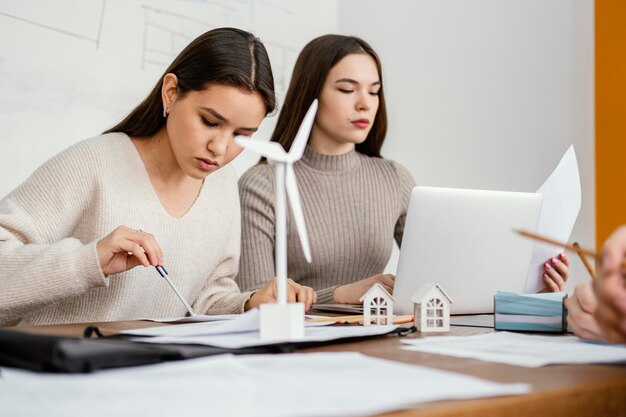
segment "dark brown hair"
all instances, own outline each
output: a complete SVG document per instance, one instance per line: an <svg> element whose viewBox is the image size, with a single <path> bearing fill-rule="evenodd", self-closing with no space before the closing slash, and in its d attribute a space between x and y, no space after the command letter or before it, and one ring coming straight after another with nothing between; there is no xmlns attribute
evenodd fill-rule
<svg viewBox="0 0 626 417"><path fill-rule="evenodd" d="M236 28L219 28L204 33L190 43L173 61L163 74L174 73L178 78L177 93L181 97L190 91L201 91L211 84L218 84L240 88L253 92L259 92L263 99L266 109L266 114L272 113L276 107L273 75L267 52L260 40L250 33ZM122 132L135 137L150 136L156 134L165 124L166 120L163 116L163 104L161 95L163 75L148 96L118 124L103 133Z"/></svg>
<svg viewBox="0 0 626 417"><path fill-rule="evenodd" d="M353 54L368 54L373 58L376 64L381 82L379 93L379 106L371 129L364 142L356 145L356 151L369 156L380 157L380 151L386 135L387 127L387 120L386 107L382 85L382 67L379 57L370 45L359 37L329 34L317 38L308 43L301 52L296 62L288 91L273 133L271 140L278 142L288 151L306 112L314 99L319 97L324 84L330 70L345 56Z"/></svg>

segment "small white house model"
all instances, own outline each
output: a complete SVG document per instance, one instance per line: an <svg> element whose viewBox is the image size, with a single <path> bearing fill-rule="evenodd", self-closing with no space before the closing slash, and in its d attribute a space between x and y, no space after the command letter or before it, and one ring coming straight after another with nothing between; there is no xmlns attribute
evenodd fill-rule
<svg viewBox="0 0 626 417"><path fill-rule="evenodd" d="M436 283L426 283L410 298L414 305L414 322L418 331L423 332L448 332L450 324L450 314L449 305L454 302L443 289Z"/></svg>
<svg viewBox="0 0 626 417"><path fill-rule="evenodd" d="M381 284L376 283L359 299L363 304L363 325L368 326L372 324L372 308L375 312L375 324L377 325L393 323L393 307L394 299L385 289ZM383 321L383 312L386 317Z"/></svg>

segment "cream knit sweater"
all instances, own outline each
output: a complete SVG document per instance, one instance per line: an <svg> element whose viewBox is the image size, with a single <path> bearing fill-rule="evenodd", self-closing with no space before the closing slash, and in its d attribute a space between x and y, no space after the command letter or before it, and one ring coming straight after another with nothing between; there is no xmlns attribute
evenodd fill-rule
<svg viewBox="0 0 626 417"><path fill-rule="evenodd" d="M237 274L240 246L240 209L234 168L227 166L208 176L193 207L182 218L172 218L163 208L152 186L140 156L129 137L120 133L104 135L78 143L45 163L29 179L0 201L0 325L31 325L78 322L124 320L185 315L186 309L153 267L137 267L123 273L105 277L100 267L96 251L96 242L121 225L152 233L163 250L164 262L171 279L197 312L215 314L242 312L250 293L241 293L233 278Z"/></svg>
<svg viewBox="0 0 626 417"><path fill-rule="evenodd" d="M305 261L291 212L288 218L288 276L298 282L316 290L319 303L331 302L335 287L382 273L390 257L394 240L400 245L411 191L415 184L410 174L404 167L386 159L370 157L353 151L337 156L321 155L307 147L302 159L294 165L303 206L305 220L310 239L313 261L310 265ZM236 280L243 289L257 289L274 276L274 167L265 164L252 167L239 180L240 195L242 207L242 251L239 275Z"/></svg>

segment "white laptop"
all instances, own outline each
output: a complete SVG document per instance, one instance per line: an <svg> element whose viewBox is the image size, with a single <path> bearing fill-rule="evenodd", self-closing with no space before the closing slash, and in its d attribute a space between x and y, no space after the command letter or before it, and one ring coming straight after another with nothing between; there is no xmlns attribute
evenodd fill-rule
<svg viewBox="0 0 626 417"><path fill-rule="evenodd" d="M476 314L493 312L493 297L498 290L524 292L533 249L533 242L516 234L513 229L536 231L542 202L541 194L530 193L426 187L415 187L412 192L402 242L393 294L395 300L394 309L395 314L413 314L413 308L410 298L424 283L433 282L440 284L453 301L450 307L451 314Z"/></svg>

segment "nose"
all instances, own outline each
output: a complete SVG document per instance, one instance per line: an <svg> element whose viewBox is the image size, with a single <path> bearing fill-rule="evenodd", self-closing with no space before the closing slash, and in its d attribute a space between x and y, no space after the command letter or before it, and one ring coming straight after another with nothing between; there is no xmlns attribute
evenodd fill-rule
<svg viewBox="0 0 626 417"><path fill-rule="evenodd" d="M207 143L207 149L216 157L220 157L225 155L227 151L229 145L233 140L233 135L229 132L219 130L221 131L217 132L210 137Z"/></svg>
<svg viewBox="0 0 626 417"><path fill-rule="evenodd" d="M369 111L372 105L372 98L369 92L361 92L358 96L356 104L356 109L359 111Z"/></svg>

